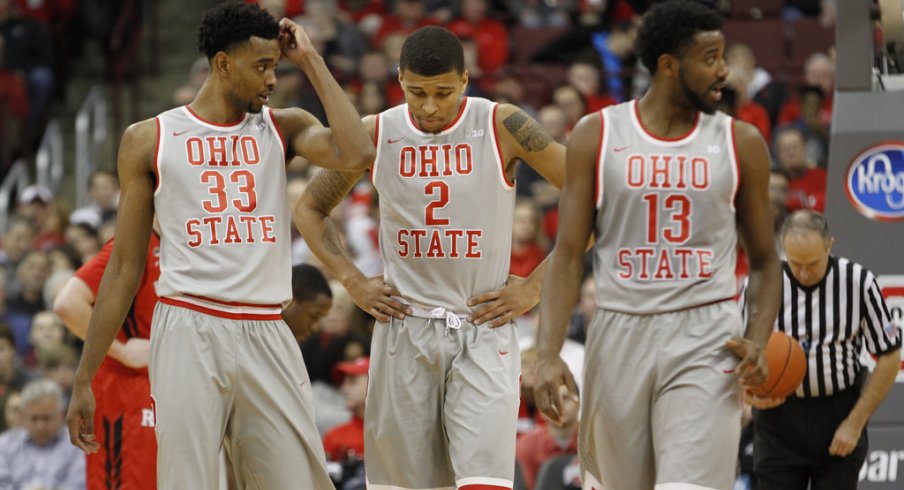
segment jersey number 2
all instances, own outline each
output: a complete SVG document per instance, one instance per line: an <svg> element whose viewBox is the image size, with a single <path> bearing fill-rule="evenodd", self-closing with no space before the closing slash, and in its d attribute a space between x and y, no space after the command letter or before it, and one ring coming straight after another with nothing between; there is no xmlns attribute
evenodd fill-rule
<svg viewBox="0 0 904 490"><path fill-rule="evenodd" d="M200 173L200 180L202 184L208 185L208 193L214 198L202 200L202 206L207 212L214 213L224 212L230 202L225 188L226 180L222 173L212 170L208 170ZM231 204L240 212L247 213L255 210L257 203L254 174L248 170L244 169L229 173L229 182L237 185L238 199L232 199Z"/></svg>
<svg viewBox="0 0 904 490"><path fill-rule="evenodd" d="M445 226L450 224L449 218L438 218L434 216L434 210L443 208L448 204L449 198L449 189L447 184L442 181L431 181L425 187L425 194L437 197L427 205L425 211L425 224L428 226Z"/></svg>
<svg viewBox="0 0 904 490"><path fill-rule="evenodd" d="M671 226L665 227L661 230L662 239L671 244L682 244L689 238L691 209L692 204L687 196L680 194L668 194L663 200L663 215L667 212ZM647 231L647 242L651 244L658 243L658 236L660 232L660 219L659 194L651 193L641 196L647 205L648 226Z"/></svg>

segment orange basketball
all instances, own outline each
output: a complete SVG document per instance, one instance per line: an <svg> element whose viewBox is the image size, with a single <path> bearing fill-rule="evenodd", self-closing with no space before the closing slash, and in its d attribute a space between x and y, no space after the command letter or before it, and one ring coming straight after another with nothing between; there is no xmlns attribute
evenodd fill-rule
<svg viewBox="0 0 904 490"><path fill-rule="evenodd" d="M778 331L773 331L766 347L765 355L768 367L768 378L764 384L752 389L753 393L760 396L779 398L783 398L793 393L801 383L806 373L806 358L800 343L795 338Z"/></svg>

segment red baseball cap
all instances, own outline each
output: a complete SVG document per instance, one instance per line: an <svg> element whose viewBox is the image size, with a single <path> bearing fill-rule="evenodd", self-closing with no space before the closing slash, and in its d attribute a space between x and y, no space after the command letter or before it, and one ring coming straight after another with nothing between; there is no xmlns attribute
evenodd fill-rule
<svg viewBox="0 0 904 490"><path fill-rule="evenodd" d="M342 362L337 364L335 368L337 373L339 373L340 379L345 376L350 376L367 375L369 370L369 357L363 356L351 361Z"/></svg>

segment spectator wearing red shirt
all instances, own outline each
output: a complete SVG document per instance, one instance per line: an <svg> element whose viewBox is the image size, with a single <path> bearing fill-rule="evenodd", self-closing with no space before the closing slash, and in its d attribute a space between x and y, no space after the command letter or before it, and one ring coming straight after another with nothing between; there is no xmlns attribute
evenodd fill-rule
<svg viewBox="0 0 904 490"><path fill-rule="evenodd" d="M507 63L509 54L509 41L508 32L504 24L486 16L488 6L486 0L462 0L460 15L449 23L448 28L461 39L468 38L475 40L479 54L478 63L480 70L488 76Z"/></svg>
<svg viewBox="0 0 904 490"><path fill-rule="evenodd" d="M346 423L333 428L324 435L323 442L327 458L332 461L343 462L351 458L364 459L364 424L365 402L367 390L369 363L369 357L360 357L353 361L343 362L336 365L336 371L341 375L342 379L340 390L345 400L346 406L352 414L352 419Z"/></svg>
<svg viewBox="0 0 904 490"><path fill-rule="evenodd" d="M585 101L585 109L586 113L592 113L600 110L606 107L618 103L615 99L608 94L601 93L601 73L599 68L593 64L588 62L577 62L569 66L567 73L567 82L579 92Z"/></svg>
<svg viewBox="0 0 904 490"><path fill-rule="evenodd" d="M529 490L533 489L541 466L547 461L563 454L573 454L577 452L578 439L578 416L580 404L577 398L568 396L566 387L562 386L563 406L563 423L558 425L550 421L545 426L537 428L517 440L516 459L522 470L526 488Z"/></svg>
<svg viewBox="0 0 904 490"><path fill-rule="evenodd" d="M829 56L821 52L817 52L807 58L804 65L804 75L805 85L814 85L820 87L825 95L820 116L822 123L828 127L831 123L834 94L834 64ZM787 101L783 104L778 117L777 126L794 123L801 117L801 99L797 97Z"/></svg>
<svg viewBox="0 0 904 490"><path fill-rule="evenodd" d="M29 111L29 102L26 85L24 80L20 74L6 69L4 65L3 55L5 39L0 35L0 112L7 112L11 114L21 121L24 121Z"/></svg>
<svg viewBox="0 0 904 490"><path fill-rule="evenodd" d="M98 452L87 456L87 488L114 488L155 490L157 486L155 420L147 368L148 364L152 315L158 299L155 290L155 283L159 277L159 237L153 232L148 248L145 269L136 295L125 321L95 377L92 385L96 398L94 425L100 448ZM70 331L80 338L85 339L98 288L112 252L113 240L109 240L99 253L81 267L58 294L54 304L54 312L63 320Z"/></svg>
<svg viewBox="0 0 904 490"><path fill-rule="evenodd" d="M514 210L511 253L510 274L522 277L529 277L536 267L545 259L547 252L546 248L540 244L540 212L535 202L528 198L518 198Z"/></svg>
<svg viewBox="0 0 904 490"><path fill-rule="evenodd" d="M824 210L827 175L826 169L818 167L807 159L806 144L805 137L801 130L793 126L788 126L778 130L775 137L775 154L777 163L790 175L787 206L788 212L803 208L815 209L820 212Z"/></svg>

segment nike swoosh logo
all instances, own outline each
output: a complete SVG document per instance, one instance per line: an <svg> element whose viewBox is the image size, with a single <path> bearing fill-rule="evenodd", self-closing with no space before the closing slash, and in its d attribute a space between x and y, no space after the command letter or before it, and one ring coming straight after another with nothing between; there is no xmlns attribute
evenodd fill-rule
<svg viewBox="0 0 904 490"><path fill-rule="evenodd" d="M185 130L178 132L174 131L172 134L175 138L175 136L179 136L189 131L190 130Z"/></svg>
<svg viewBox="0 0 904 490"><path fill-rule="evenodd" d="M393 139L391 138L387 140L388 145L389 144L393 144L396 143L405 139L404 137L400 137L400 138Z"/></svg>
<svg viewBox="0 0 904 490"><path fill-rule="evenodd" d="M613 152L620 152L625 150L629 148L629 146L625 146L623 147L615 148L614 147Z"/></svg>
<svg viewBox="0 0 904 490"><path fill-rule="evenodd" d="M500 355L504 356L510 353L508 352L510 351L505 351L500 349L498 352Z"/></svg>

